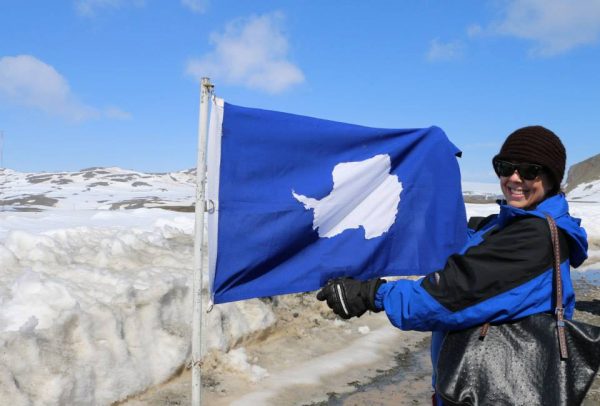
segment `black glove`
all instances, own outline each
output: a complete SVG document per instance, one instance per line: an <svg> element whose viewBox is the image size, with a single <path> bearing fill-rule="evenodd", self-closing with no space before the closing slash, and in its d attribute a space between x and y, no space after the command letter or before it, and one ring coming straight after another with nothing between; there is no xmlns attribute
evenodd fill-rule
<svg viewBox="0 0 600 406"><path fill-rule="evenodd" d="M351 278L337 278L329 281L317 294L317 299L321 301L327 301L328 306L338 315L344 319L349 319L352 317L359 317L369 310L375 312L382 311L374 306L375 295L379 287L387 281L378 278L362 282Z"/></svg>

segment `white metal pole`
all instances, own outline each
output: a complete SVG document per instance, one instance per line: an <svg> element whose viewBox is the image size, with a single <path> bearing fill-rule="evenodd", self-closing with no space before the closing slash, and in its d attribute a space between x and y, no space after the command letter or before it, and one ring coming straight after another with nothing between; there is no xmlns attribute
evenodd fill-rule
<svg viewBox="0 0 600 406"><path fill-rule="evenodd" d="M210 97L213 88L209 78L202 78L201 82L198 136L198 150L196 172L195 230L194 251L193 292L192 333L192 406L201 406L202 387L201 383L202 349L202 272L204 252L203 248L204 240L205 187L206 179L206 151L208 127L208 112Z"/></svg>

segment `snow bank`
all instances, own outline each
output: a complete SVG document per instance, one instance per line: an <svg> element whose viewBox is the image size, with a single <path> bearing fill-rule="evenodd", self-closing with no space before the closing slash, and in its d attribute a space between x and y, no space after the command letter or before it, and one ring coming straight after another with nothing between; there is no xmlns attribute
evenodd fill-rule
<svg viewBox="0 0 600 406"><path fill-rule="evenodd" d="M582 225L586 230L590 239L599 243L600 247L600 203L592 203L570 202L570 213L575 217L582 218Z"/></svg>
<svg viewBox="0 0 600 406"><path fill-rule="evenodd" d="M168 379L189 359L190 347L192 247L193 215L157 210L140 209L125 212L89 211L68 212L56 210L40 213L0 213L0 349L0 398L3 404L23 405L88 404L108 404ZM206 318L207 346L225 351L245 337L270 326L275 319L271 309L259 300L219 306Z"/></svg>

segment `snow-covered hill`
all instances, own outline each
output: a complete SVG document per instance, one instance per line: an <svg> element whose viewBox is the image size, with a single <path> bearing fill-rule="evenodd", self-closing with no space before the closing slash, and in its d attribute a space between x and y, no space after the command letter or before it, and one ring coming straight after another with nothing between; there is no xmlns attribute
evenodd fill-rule
<svg viewBox="0 0 600 406"><path fill-rule="evenodd" d="M462 182L462 190L464 199L466 203L493 203L502 197L502 193L498 182L493 183L473 182Z"/></svg>
<svg viewBox="0 0 600 406"><path fill-rule="evenodd" d="M112 167L108 168L88 168L73 172L57 172L25 173L0 168L0 208L4 210L25 211L38 211L52 208L63 209L107 209L111 210L160 207L180 211L193 211L196 173L194 168L183 171L164 173L146 173ZM600 154L572 166L569 170L566 189L569 200L578 201L600 202ZM497 182L486 183L480 182L462 182L463 195L466 203L492 203L503 196Z"/></svg>
<svg viewBox="0 0 600 406"><path fill-rule="evenodd" d="M579 202L600 203L600 180L596 180L590 182L582 183L573 188L567 195L569 200L575 202Z"/></svg>
<svg viewBox="0 0 600 406"><path fill-rule="evenodd" d="M70 209L128 209L146 207L168 207L192 212L195 193L195 169L177 172L152 174L133 171L113 167L111 168L90 168L75 172L66 172L22 173L7 169L0 169L0 205L5 209L20 211L37 211L51 208Z"/></svg>
<svg viewBox="0 0 600 406"><path fill-rule="evenodd" d="M144 173L113 167L109 168L89 168L74 172L63 172L23 173L7 169L0 169L0 208L5 210L24 211L39 211L53 208L62 209L107 209L111 210L159 207L181 211L193 211L195 192L195 169L166 173ZM463 182L463 194L467 203L492 203L502 195L498 183Z"/></svg>

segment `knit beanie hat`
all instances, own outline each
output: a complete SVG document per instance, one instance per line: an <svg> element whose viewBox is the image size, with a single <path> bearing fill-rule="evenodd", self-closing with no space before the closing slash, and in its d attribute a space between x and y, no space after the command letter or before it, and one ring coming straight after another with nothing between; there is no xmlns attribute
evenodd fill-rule
<svg viewBox="0 0 600 406"><path fill-rule="evenodd" d="M566 151L559 137L553 132L541 126L529 126L518 129L508 136L501 148L500 152L493 158L496 159L524 163L533 163L543 166L553 182L552 189L554 193L558 192L564 176L566 160Z"/></svg>

